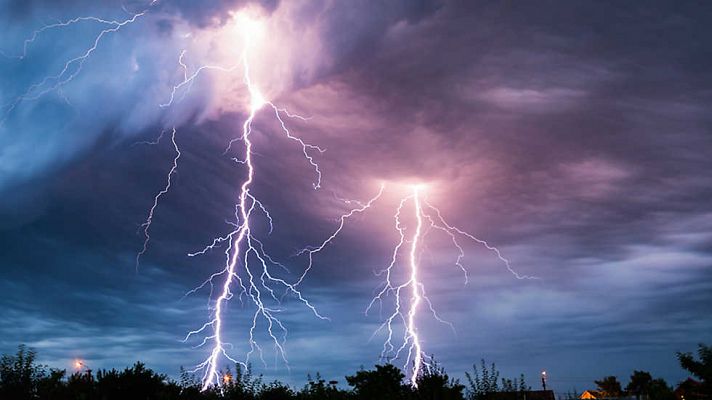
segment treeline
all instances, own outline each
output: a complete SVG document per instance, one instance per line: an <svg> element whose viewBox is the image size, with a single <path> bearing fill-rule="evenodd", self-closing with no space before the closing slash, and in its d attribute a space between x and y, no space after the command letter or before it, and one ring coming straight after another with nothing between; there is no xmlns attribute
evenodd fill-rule
<svg viewBox="0 0 712 400"><path fill-rule="evenodd" d="M155 372L139 362L123 370L99 370L94 373L89 370L68 374L66 370L49 368L36 362L36 352L21 345L15 355L3 355L0 359L0 400L269 400L502 400L526 398L533 393L522 375L514 379L501 378L493 363L488 368L483 360L480 367L474 366L472 372L466 374L465 384L448 376L444 369L435 364L419 375L417 389L403 381L405 376L399 368L389 364L376 366L370 370L363 369L345 377L348 389L341 388L336 381L327 382L318 375L307 378L307 383L301 388L294 388L277 381L267 382L264 378L238 366L233 370L228 369L222 372L223 385L202 391L200 383L195 376L181 369L180 379L176 380ZM673 389L660 379L653 379L647 372L635 371L625 391L615 377L606 377L596 383L602 396L609 397L633 396L647 400L675 400ZM692 354L677 354L681 365L697 379L689 379L678 386L678 390L684 385L689 386L677 397L684 396L684 400L712 400L712 348L700 344L698 361ZM567 397L576 398L577 394L573 393Z"/></svg>
<svg viewBox="0 0 712 400"><path fill-rule="evenodd" d="M176 380L155 372L139 362L123 370L100 370L95 373L88 370L67 375L66 370L52 369L36 363L36 352L21 345L16 355L4 355L0 361L0 399L5 400L226 400L330 400L424 399L461 400L466 398L465 386L450 377L439 367L430 368L419 377L417 390L404 383L405 376L400 369L392 365L378 365L372 370L361 370L345 378L350 390L337 387L337 382L327 382L318 375L308 378L306 385L299 390L277 381L266 382L261 375L253 375L251 371L237 366L234 370L226 369L221 373L222 384L203 391L200 383L195 376L181 369L180 379Z"/></svg>

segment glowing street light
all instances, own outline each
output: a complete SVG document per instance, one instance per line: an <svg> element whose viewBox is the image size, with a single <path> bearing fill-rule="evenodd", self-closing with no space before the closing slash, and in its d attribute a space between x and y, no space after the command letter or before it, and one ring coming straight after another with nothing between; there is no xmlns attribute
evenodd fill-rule
<svg viewBox="0 0 712 400"><path fill-rule="evenodd" d="M75 361L74 359L73 365L75 369L80 370L83 368L86 368L86 365L83 360L77 359Z"/></svg>
<svg viewBox="0 0 712 400"><path fill-rule="evenodd" d="M230 384L231 380L232 380L232 376L230 374L226 374L224 375L223 376L223 384L227 385Z"/></svg>

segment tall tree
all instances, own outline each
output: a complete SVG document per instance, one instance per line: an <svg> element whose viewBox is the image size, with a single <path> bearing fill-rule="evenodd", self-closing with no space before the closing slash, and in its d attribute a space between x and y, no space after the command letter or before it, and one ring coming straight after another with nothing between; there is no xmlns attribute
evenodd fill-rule
<svg viewBox="0 0 712 400"><path fill-rule="evenodd" d="M675 400L675 395L671 387L667 383L664 379L660 378L656 379L653 379L648 386L648 394L649 400Z"/></svg>
<svg viewBox="0 0 712 400"><path fill-rule="evenodd" d="M646 397L649 393L649 388L651 383L653 379L650 373L646 371L641 371L635 370L631 376L630 381L626 387L626 392L631 395L634 395L638 400L642 397Z"/></svg>
<svg viewBox="0 0 712 400"><path fill-rule="evenodd" d="M712 347L703 344L699 344L697 353L700 360L696 360L694 356L690 353L682 353L678 352L677 356L680 363L681 367L688 371L693 375L700 380L701 384L700 391L701 391L700 395L707 398L712 398Z"/></svg>
<svg viewBox="0 0 712 400"><path fill-rule="evenodd" d="M622 393L622 389L620 383L615 376L607 376L600 380L595 381L599 391L603 392L605 397L620 397Z"/></svg>
<svg viewBox="0 0 712 400"><path fill-rule="evenodd" d="M14 356L8 355L3 355L0 359L0 398L18 400L33 399L37 397L38 385L39 380L46 376L46 367L36 363L36 351L29 349L24 345L20 345L17 352Z"/></svg>

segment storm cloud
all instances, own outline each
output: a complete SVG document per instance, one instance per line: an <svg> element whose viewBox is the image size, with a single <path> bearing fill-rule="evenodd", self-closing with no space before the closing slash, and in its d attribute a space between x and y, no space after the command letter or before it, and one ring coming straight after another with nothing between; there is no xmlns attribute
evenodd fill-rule
<svg viewBox="0 0 712 400"><path fill-rule="evenodd" d="M523 372L532 379L547 368L556 391L583 388L607 373L625 378L633 369L646 369L675 383L685 376L675 365L674 352L692 350L698 342L712 341L712 227L712 116L710 21L712 6L700 3L541 2L537 3L444 2L230 1L159 1L145 17L104 39L73 81L38 98L4 107L0 138L0 283L2 308L0 351L9 353L21 341L38 348L45 361L60 365L79 355L98 367L115 367L139 358L173 375L180 365L192 365L205 354L180 341L185 332L200 325L207 314L207 292L182 298L221 264L221 252L197 259L185 256L224 232L244 170L223 153L226 143L238 135L245 116L240 75L207 74L173 107L159 108L183 74L177 59L185 48L190 69L215 61L225 40L216 40L236 10L254 7L276 32L258 58L257 76L275 103L311 118L287 122L300 137L327 150L315 157L324 173L322 189L313 190L314 173L294 143L280 136L277 123L266 111L254 121L257 176L254 191L276 219L268 250L298 273L305 265L295 250L324 239L349 205L338 199L368 200L385 180L388 190L374 208L349 221L340 239L319 256L304 285L304 292L332 322L319 321L295 303L285 303L284 320L291 332L287 348L292 370L258 367L268 375L299 382L308 371L339 379L359 366L378 362L382 336L368 341L381 319L363 312L380 280L373 273L385 265L398 236L391 221L405 182L428 182L428 195L450 221L498 246L518 271L541 278L532 282L514 279L491 253L473 244L465 249L471 283L465 286L447 238L433 233L422 265L433 304L457 330L423 318L424 346L456 377L482 357L495 361L507 376ZM43 32L21 60L23 41L44 24L90 14L120 20L147 7L146 2L0 1L0 100L8 105L85 48L103 26L90 23ZM138 273L134 273L133 259L142 242L136 231L168 171L174 153L167 139L154 146L138 144L175 125L182 155L172 190L158 207L149 250ZM230 307L231 340L243 351L245 314L237 302Z"/></svg>

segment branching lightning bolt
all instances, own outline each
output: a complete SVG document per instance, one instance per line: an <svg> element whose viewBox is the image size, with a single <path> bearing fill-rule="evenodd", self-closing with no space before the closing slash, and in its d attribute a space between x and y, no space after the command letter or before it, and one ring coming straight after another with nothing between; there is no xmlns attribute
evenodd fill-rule
<svg viewBox="0 0 712 400"><path fill-rule="evenodd" d="M84 22L92 22L108 26L95 36L90 47L86 48L81 54L66 61L58 73L45 77L40 81L30 85L25 92L8 103L0 106L0 110L4 110L3 115L0 121L0 127L4 124L9 115L18 105L24 101L36 100L54 91L60 92L62 88L76 77L82 70L85 63L97 49L106 36L119 31L128 25L132 24L146 15L159 0L153 0L143 11L133 14L129 18L120 21L110 20L92 16L79 17L65 21L47 25L35 30L31 36L24 40L22 54L15 56L5 56L23 61L27 56L28 49L37 39L43 33L51 30L64 28Z"/></svg>
<svg viewBox="0 0 712 400"><path fill-rule="evenodd" d="M195 367L194 372L202 371L203 390L222 383L219 367L222 358L245 366L255 352L264 364L263 349L256 337L255 331L260 320L266 324L267 333L276 353L288 368L285 344L288 331L277 315L282 311L279 307L284 296L290 295L306 306L318 319L327 320L297 288L308 271L308 267L296 283L292 284L272 273L270 267L288 268L268 254L263 243L253 233L253 226L260 215L264 217L272 232L273 220L267 209L251 192L256 173L253 158L252 126L255 118L260 110L268 106L273 112L285 137L298 144L305 159L313 169L316 176L313 186L317 190L321 185L322 173L311 152L322 153L324 149L306 142L291 133L284 118L308 119L294 114L265 99L251 78L247 52L253 44L248 34L246 47L242 54L240 63L230 67L204 66L189 75L183 59L185 52L180 53L179 62L184 71L183 80L173 88L168 101L160 106L168 107L175 101L178 93L183 90L183 97L201 71L213 70L231 72L242 66L243 77L249 96L249 114L243 124L240 135L229 142L224 154L231 151L234 144L239 142L244 145L244 158L232 158L247 169L247 177L240 187L235 212L235 221L230 223L233 228L227 235L214 239L211 244L189 256L201 255L227 242L225 253L225 263L220 271L213 274L199 286L188 293L192 293L209 285L211 299L217 285L217 296L211 303L209 320L199 328L188 333L185 337L186 341L197 335L203 337L198 347L212 345L209 356ZM227 305L237 292L240 301L248 300L255 309L249 329L249 348L244 361L239 361L230 355L231 344L225 341L225 313ZM278 298L277 288L283 289L284 293ZM216 285L218 278L223 281Z"/></svg>
<svg viewBox="0 0 712 400"><path fill-rule="evenodd" d="M336 230L319 245L307 247L299 251L296 255L301 255L306 254L308 258L308 262L307 266L295 285L299 285L304 279L313 266L314 256L326 248L331 243L334 241L343 229L348 219L356 214L365 212L367 210L372 207L373 203L377 201L382 195L386 185L381 185L377 194L365 203L352 200L348 202L355 202L358 206L350 210L339 217L339 224Z"/></svg>
<svg viewBox="0 0 712 400"><path fill-rule="evenodd" d="M181 152L176 141L176 128L174 127L171 134L171 142L175 151L175 155L172 166L167 175L165 187L155 195L153 203L149 210L147 218L144 223L142 223L139 229L142 233L144 240L142 248L136 256L136 270L138 271L140 260L140 258L147 252L150 239L149 231L153 220L154 214L159 204L161 197L167 194L171 188L173 175L177 172L178 162L181 156ZM162 131L160 136L153 142L142 142L144 143L154 145L159 143L165 131Z"/></svg>
<svg viewBox="0 0 712 400"><path fill-rule="evenodd" d="M425 303L432 315L436 320L449 326L454 330L453 325L440 317L426 294L425 287L419 276L419 264L418 260L422 243L428 230L435 229L444 232L450 238L458 253L455 264L463 271L466 284L468 279L467 270L462 263L465 253L458 239L462 237L472 240L493 252L497 257L517 279L537 279L533 277L519 274L511 268L510 261L503 257L498 249L473 235L447 223L439 210L424 199L419 186L414 186L411 194L401 199L394 216L395 227L399 234L399 240L393 250L389 265L376 275L385 275L383 286L366 308L366 315L378 303L381 308L387 297L392 297L393 310L379 327L373 335L385 330L386 337L382 349L381 358L388 360L399 359L405 353L404 367L408 372L410 384L415 387L424 368L430 368L429 358L423 351L422 342L418 332L417 320L421 306ZM407 261L403 263L407 269L406 278L402 283L397 283L396 269L402 252L407 247ZM412 203L415 225L410 236L403 220L403 213L408 203ZM402 336L399 340L395 339L398 324L402 324Z"/></svg>

